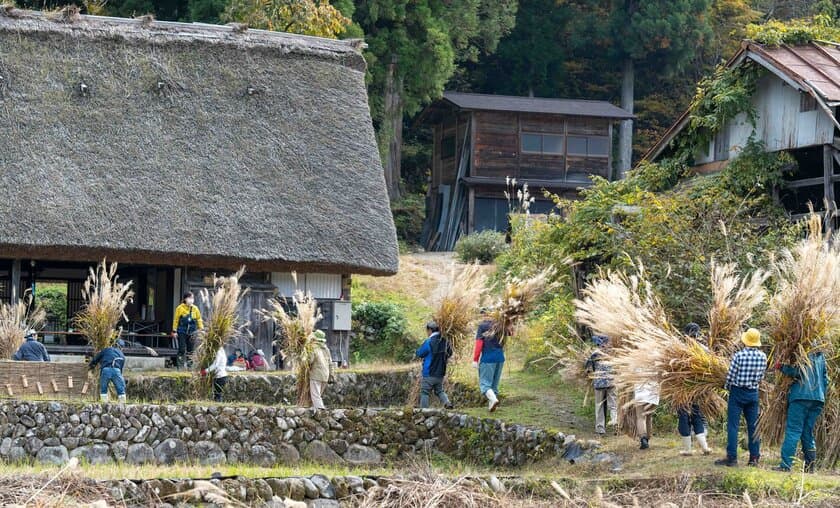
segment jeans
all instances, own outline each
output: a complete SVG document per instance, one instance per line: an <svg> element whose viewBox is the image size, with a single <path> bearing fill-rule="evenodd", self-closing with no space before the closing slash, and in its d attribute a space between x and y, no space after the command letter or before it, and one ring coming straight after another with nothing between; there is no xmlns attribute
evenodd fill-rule
<svg viewBox="0 0 840 508"><path fill-rule="evenodd" d="M487 390L492 389L497 396L499 392L499 384L504 364L504 362L500 362L496 363L479 363L479 382L481 393L485 394Z"/></svg>
<svg viewBox="0 0 840 508"><path fill-rule="evenodd" d="M606 433L606 428L605 423L607 413L609 416L609 421L613 423L617 422L617 411L616 392L615 387L600 389L595 389L595 427L596 433Z"/></svg>
<svg viewBox="0 0 840 508"><path fill-rule="evenodd" d="M690 412L685 409L678 409L678 430L680 435L684 437L690 437L693 429L695 435L703 434L705 431L705 423L703 415L698 405L695 404L691 406Z"/></svg>
<svg viewBox="0 0 840 508"><path fill-rule="evenodd" d="M178 362L179 366L184 366L192 362L190 356L191 356L194 348L192 334L180 333L177 334L178 346Z"/></svg>
<svg viewBox="0 0 840 508"><path fill-rule="evenodd" d="M443 387L443 378L437 377L423 377L421 382L420 403L420 408L428 408L430 401L430 394L432 390L444 406L451 404Z"/></svg>
<svg viewBox="0 0 840 508"><path fill-rule="evenodd" d="M118 395L125 395L126 391L125 382L122 373L118 368L110 367L102 367L100 373L100 394L104 395L108 393L108 389L109 383L113 383L116 391Z"/></svg>
<svg viewBox="0 0 840 508"><path fill-rule="evenodd" d="M731 386L729 391L727 429L727 457L731 459L737 459L739 425L742 412L746 421L748 437L748 446L751 459L760 457L760 442L756 430L759 414L759 395L757 389L751 390L735 386Z"/></svg>
<svg viewBox="0 0 840 508"><path fill-rule="evenodd" d="M222 391L228 380L227 376L220 378L214 378L213 385L214 399L217 403L222 401Z"/></svg>
<svg viewBox="0 0 840 508"><path fill-rule="evenodd" d="M781 451L781 465L788 468L792 467L792 461L796 451L797 443L801 441L803 454L812 451L817 451L813 431L815 424L823 409L823 402L815 400L794 400L789 402L786 421L785 435Z"/></svg>

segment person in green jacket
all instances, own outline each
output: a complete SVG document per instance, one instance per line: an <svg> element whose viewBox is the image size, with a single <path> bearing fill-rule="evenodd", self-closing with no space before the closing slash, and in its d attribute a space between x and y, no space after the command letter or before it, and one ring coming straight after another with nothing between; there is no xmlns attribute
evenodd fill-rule
<svg viewBox="0 0 840 508"><path fill-rule="evenodd" d="M776 368L794 380L789 392L785 434L781 450L781 462L779 466L772 468L777 471L790 471L797 446L797 442L801 441L802 449L805 461L804 466L806 472L813 472L816 459L816 445L814 437L814 428L817 420L822 412L828 387L828 377L825 358L822 352L818 351L809 354L809 365L803 368L776 363Z"/></svg>

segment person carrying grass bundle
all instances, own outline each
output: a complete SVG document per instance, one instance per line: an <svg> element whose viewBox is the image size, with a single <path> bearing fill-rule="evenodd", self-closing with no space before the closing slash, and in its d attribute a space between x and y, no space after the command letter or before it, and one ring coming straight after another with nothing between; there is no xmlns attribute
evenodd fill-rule
<svg viewBox="0 0 840 508"><path fill-rule="evenodd" d="M617 401L615 388L610 365L603 360L606 351L609 346L609 338L605 336L593 335L592 339L597 349L591 355L585 364L585 370L592 373L595 404L595 433L601 436L606 435L606 426L617 426ZM609 414L609 421L605 424L607 414Z"/></svg>
<svg viewBox="0 0 840 508"><path fill-rule="evenodd" d="M176 308L173 319L172 332L172 337L177 338L178 346L178 366L181 367L185 366L192 354L194 347L194 336L199 330L203 330L204 327L200 310L195 304L194 294L189 291L183 294L182 302Z"/></svg>
<svg viewBox="0 0 840 508"><path fill-rule="evenodd" d="M224 347L219 347L214 360L212 364L205 369L200 370L201 376L213 375L213 391L214 399L217 403L222 401L222 391L228 380L227 367L227 358Z"/></svg>
<svg viewBox="0 0 840 508"><path fill-rule="evenodd" d="M100 367L100 401L106 404L109 400L109 385L113 384L120 404L125 404L126 400L126 386L123 374L126 359L121 349L125 344L123 340L117 340L115 345L103 349L89 362L88 369L92 371L98 364Z"/></svg>
<svg viewBox="0 0 840 508"><path fill-rule="evenodd" d="M443 388L443 384L449 359L453 356L453 349L451 344L446 338L442 337L437 322L431 321L426 326L428 337L416 351L416 356L423 359L422 379L420 397L420 408L429 408L430 394L432 390L446 409L454 409Z"/></svg>
<svg viewBox="0 0 840 508"><path fill-rule="evenodd" d="M690 407L684 407L678 408L678 430L682 440L682 448L679 454L688 456L692 454L692 430L693 430L695 438L704 455L710 454L711 450L708 445L707 440L705 420L704 416L698 404L691 404ZM708 351L708 347L701 341L700 332L700 326L694 322L687 324L684 330L685 336L696 341L704 350Z"/></svg>
<svg viewBox="0 0 840 508"><path fill-rule="evenodd" d="M748 466L757 466L760 458L760 442L757 432L757 427L760 409L759 404L759 387L767 368L767 357L761 349L761 334L756 328L750 328L742 334L741 339L744 347L732 356L724 388L729 391L727 414L727 449L725 458L715 461L716 465L732 467L737 466L737 457L739 426L742 412L746 421L750 456Z"/></svg>
<svg viewBox="0 0 840 508"><path fill-rule="evenodd" d="M311 359L309 374L310 396L313 409L326 409L322 397L323 390L325 385L332 382L333 376L333 365L332 356L327 344L325 332L321 330L317 330L313 332L315 344Z"/></svg>
<svg viewBox="0 0 840 508"><path fill-rule="evenodd" d="M781 462L779 466L772 468L777 471L790 471L797 446L797 442L801 441L804 458L804 472L813 472L816 460L816 442L814 436L814 429L816 422L823 410L828 389L828 376L825 358L821 351L813 351L808 356L808 366L800 367L776 363L775 368L794 380L789 392L785 434L781 450Z"/></svg>
<svg viewBox="0 0 840 508"><path fill-rule="evenodd" d="M654 381L649 381L635 386L634 391L633 407L635 411L636 434L640 441L640 449L643 450L649 449L649 443L651 436L653 425L653 414L660 401L660 387L658 382Z"/></svg>
<svg viewBox="0 0 840 508"><path fill-rule="evenodd" d="M14 354L12 359L16 361L26 361L49 362L51 361L48 353L44 345L37 340L37 332L33 329L26 330L25 341Z"/></svg>
<svg viewBox="0 0 840 508"><path fill-rule="evenodd" d="M483 308L480 313L486 318L478 324L473 361L474 368L478 369L480 390L483 395L488 399L488 408L490 412L496 411L498 404L499 384L505 360L501 334L496 331L496 323L491 319L486 319L489 314L489 309Z"/></svg>

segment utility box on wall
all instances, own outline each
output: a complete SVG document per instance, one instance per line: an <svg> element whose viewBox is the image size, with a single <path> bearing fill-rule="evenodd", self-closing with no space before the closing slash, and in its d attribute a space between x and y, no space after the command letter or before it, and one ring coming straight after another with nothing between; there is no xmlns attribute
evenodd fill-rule
<svg viewBox="0 0 840 508"><path fill-rule="evenodd" d="M332 323L332 329L336 331L347 331L351 330L351 302L343 301L333 302Z"/></svg>

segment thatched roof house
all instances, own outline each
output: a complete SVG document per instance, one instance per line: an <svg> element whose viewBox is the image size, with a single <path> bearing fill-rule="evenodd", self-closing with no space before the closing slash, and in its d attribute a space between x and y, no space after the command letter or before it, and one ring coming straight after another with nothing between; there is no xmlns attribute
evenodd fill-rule
<svg viewBox="0 0 840 508"><path fill-rule="evenodd" d="M103 257L135 265L224 269L246 264L250 272L283 272L392 274L398 268L397 243L369 111L364 80L365 64L357 43L230 27L71 15L49 15L19 10L0 10L0 193L0 258L30 260L90 263Z"/></svg>

